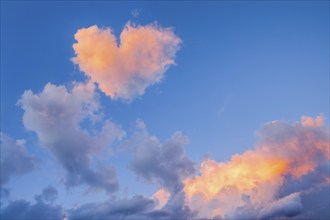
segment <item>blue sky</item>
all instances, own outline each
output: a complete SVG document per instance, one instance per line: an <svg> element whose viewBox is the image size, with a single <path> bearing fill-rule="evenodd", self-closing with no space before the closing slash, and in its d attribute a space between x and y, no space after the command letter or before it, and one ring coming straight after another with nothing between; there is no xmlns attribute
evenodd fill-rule
<svg viewBox="0 0 330 220"><path fill-rule="evenodd" d="M23 199L34 202L34 196L51 184L58 192L57 203L69 210L73 204L104 201L112 196L119 198L137 195L150 196L159 189L159 185L147 183L138 178L128 167L133 156L121 149L122 142L129 142L136 131L136 120L141 119L144 123L150 136L156 136L162 144L171 137L174 132L181 131L190 141L185 146L185 157L194 162L196 170L207 155L216 161L230 161L232 154L240 154L253 148L258 139L256 132L269 122L279 120L291 124L301 120L302 116L316 117L322 114L326 130L329 126L329 1L323 1L190 1L163 1L155 3L148 1L72 1L68 2L14 1L1 1L1 131L14 140L24 139L27 152L37 158L35 168L23 175L13 175L2 187L9 190L11 200ZM35 94L41 93L47 83L69 87L73 81L84 82L88 79L78 65L74 65L71 58L77 56L72 46L76 42L74 35L80 29L96 25L100 28L110 27L117 39L128 21L136 25L145 26L155 22L162 27L171 27L173 32L182 42L175 55L175 64L166 69L163 78L154 85L147 86L143 95L138 95L129 101L114 99L98 89L97 92L105 119L109 119L126 133L125 138L112 146L113 151L109 163L116 167L119 184L119 190L110 195L101 190L88 194L85 184L79 185L68 190L63 183L65 171L51 151L41 143L36 133L26 128L23 122L24 110L16 104L26 90L31 90ZM81 123L82 128L89 129L88 124Z"/></svg>

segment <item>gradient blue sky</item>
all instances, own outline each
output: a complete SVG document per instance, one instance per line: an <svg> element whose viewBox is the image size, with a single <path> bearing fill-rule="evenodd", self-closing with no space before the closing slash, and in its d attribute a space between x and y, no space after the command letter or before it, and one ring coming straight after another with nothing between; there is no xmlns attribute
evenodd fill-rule
<svg viewBox="0 0 330 220"><path fill-rule="evenodd" d="M326 127L329 127L329 1L163 1L159 2L111 1L1 1L1 131L15 139L27 139L27 150L41 159L42 163L31 173L21 176L14 177L4 186L10 190L11 198L32 200L46 185L54 185L59 191L58 203L68 206L78 202L84 189L77 187L69 192L60 184L63 173L47 151L40 148L35 134L25 129L22 121L23 111L16 104L25 90L31 89L35 93L41 92L48 82L58 85L65 85L72 81L81 81L86 78L70 60L74 55L72 46L75 42L74 35L78 29L96 24L100 27L111 27L117 37L128 21L142 25L150 24L155 21L163 27L172 27L175 34L182 39L182 45L176 56L176 65L169 68L162 82L147 88L145 94L129 103L122 101L115 101L100 93L105 115L121 126L129 134L133 130L136 119L142 119L146 125L150 134L155 135L163 142L176 131L181 131L189 138L190 142L185 149L187 157L196 162L201 162L206 154L218 161L227 161L234 153L241 153L251 148L255 142L255 132L268 121L281 120L290 122L299 121L301 116L306 115L314 117L323 114ZM137 193L151 195L157 188L137 182L132 172L126 170L129 157L118 153L111 162L118 170L120 189L117 194L121 196L131 196ZM106 195L100 193L92 195L85 195L90 201L106 199ZM58 169L58 176L48 176L47 169ZM133 16L132 11L137 11L139 15Z"/></svg>

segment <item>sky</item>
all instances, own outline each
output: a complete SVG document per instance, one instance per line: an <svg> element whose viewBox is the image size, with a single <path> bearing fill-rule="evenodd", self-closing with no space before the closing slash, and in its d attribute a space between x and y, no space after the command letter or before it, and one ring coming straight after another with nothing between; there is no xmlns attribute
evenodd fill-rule
<svg viewBox="0 0 330 220"><path fill-rule="evenodd" d="M329 1L58 1L1 1L1 208L1 219L282 219L329 219L329 158Z"/></svg>

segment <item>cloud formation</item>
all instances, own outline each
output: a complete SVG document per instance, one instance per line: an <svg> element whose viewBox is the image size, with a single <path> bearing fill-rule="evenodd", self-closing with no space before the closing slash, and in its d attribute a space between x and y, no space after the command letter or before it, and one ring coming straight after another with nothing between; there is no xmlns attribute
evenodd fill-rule
<svg viewBox="0 0 330 220"><path fill-rule="evenodd" d="M96 189L104 189L109 192L113 192L118 188L118 184L115 169L111 166L98 163L93 165L98 169L92 169L92 157L101 152L107 151L108 147L115 141L120 139L126 134L121 128L109 120L105 120L101 125L99 131L93 125L102 118L101 106L94 91L95 87L92 83L86 84L74 84L72 89L70 90L63 86L58 86L48 83L40 94L34 94L31 90L25 91L18 103L24 111L23 120L24 125L28 130L36 132L40 145L50 150L55 156L67 172L65 182L67 187L78 186L76 185L85 184ZM82 128L80 124L89 122L95 132L91 133L86 129Z"/></svg>
<svg viewBox="0 0 330 220"><path fill-rule="evenodd" d="M290 217L300 214L302 206L299 194L307 190L311 190L322 184L329 188L327 180L329 174L321 167L328 166L329 160L329 130L323 127L323 118L318 116L315 120L309 117L303 117L301 123L289 124L284 122L276 121L266 124L258 133L259 140L255 150L249 150L240 155L234 155L230 161L223 163L208 159L201 164L200 174L192 178L185 179L184 190L186 194L186 202L192 210L199 210L199 217L233 219L241 217L258 218Z"/></svg>
<svg viewBox="0 0 330 220"><path fill-rule="evenodd" d="M51 187L46 187L41 195L35 195L36 203L32 203L25 200L19 200L9 201L8 205L0 208L1 219L56 219L60 219L63 215L63 209L61 206L52 204L53 202L49 203L49 199L46 199L50 192L54 196L54 191L58 192L55 188ZM52 196L52 200L53 199L57 199Z"/></svg>
<svg viewBox="0 0 330 220"><path fill-rule="evenodd" d="M9 182L11 176L16 175L21 175L32 171L35 167L35 158L28 153L26 149L24 140L15 140L11 138L4 133L0 132L0 137L1 165L0 163L1 171L1 186Z"/></svg>
<svg viewBox="0 0 330 220"><path fill-rule="evenodd" d="M170 139L168 139L165 143L161 143L156 136L150 136L144 124L141 120L137 120L137 130L127 142L122 146L127 146L133 155L132 161L130 167L141 181L157 185L165 189L169 192L174 192L181 191L182 187L182 180L192 175L195 171L193 162L185 156L184 146L188 143L188 139L180 132L175 132Z"/></svg>
<svg viewBox="0 0 330 220"><path fill-rule="evenodd" d="M301 199L299 193L294 193L273 202L264 208L260 210L259 214L258 219L272 219L275 217L292 217L297 215L301 213L303 206L302 208Z"/></svg>
<svg viewBox="0 0 330 220"><path fill-rule="evenodd" d="M184 148L189 142L187 137L180 132L176 132L167 140L162 144L157 137L149 134L143 120L137 120L136 130L131 137L120 146L124 149L128 150L132 155L132 159L129 167L137 176L140 181L147 183L156 185L160 189L152 195L156 207L146 215L146 218L156 219L169 219L178 218L182 219L191 218L194 216L189 207L185 205L185 195L183 191L183 180L194 175L195 171L194 164L185 154Z"/></svg>
<svg viewBox="0 0 330 220"><path fill-rule="evenodd" d="M57 198L58 193L57 189L52 186L47 186L49 187L44 188L41 195L36 195L35 199L38 201L41 201L45 203L50 203L50 204L54 203L54 202Z"/></svg>
<svg viewBox="0 0 330 220"><path fill-rule="evenodd" d="M101 203L91 203L85 204L77 208L70 210L70 214L69 218L76 219L145 219L148 212L154 208L154 200L138 195L131 198L132 199L115 200L111 199L105 202Z"/></svg>
<svg viewBox="0 0 330 220"><path fill-rule="evenodd" d="M79 29L75 35L77 43L73 44L73 48L76 54L72 61L79 66L80 70L84 72L92 82L97 83L100 89L107 95L114 99L119 99L130 100L137 96L144 94L145 89L149 86L160 82L169 66L175 64L174 60L176 52L179 50L179 46L181 42L180 38L176 36L170 28L164 28L156 24L150 24L145 26L135 25L127 23L120 35L120 42L117 42L116 37L110 28L100 28L96 25L86 28Z"/></svg>

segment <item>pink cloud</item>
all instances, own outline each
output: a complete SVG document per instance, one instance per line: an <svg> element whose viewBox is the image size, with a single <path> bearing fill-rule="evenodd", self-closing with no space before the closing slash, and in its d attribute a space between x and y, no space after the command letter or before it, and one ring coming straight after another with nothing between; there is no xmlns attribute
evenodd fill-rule
<svg viewBox="0 0 330 220"><path fill-rule="evenodd" d="M324 120L322 116L318 116L314 119L308 116L302 116L301 121L302 125L306 126L310 126L319 127L323 126L324 122Z"/></svg>
<svg viewBox="0 0 330 220"><path fill-rule="evenodd" d="M158 202L157 207L156 205L156 209L160 209L167 203L170 196L170 192L167 191L161 188L161 189L156 192L152 195L152 198Z"/></svg>
<svg viewBox="0 0 330 220"><path fill-rule="evenodd" d="M80 70L84 72L93 82L97 83L100 89L107 95L114 99L122 98L120 99L130 100L135 97L143 94L147 87L160 82L169 66L175 64L174 60L176 53L182 40L174 34L171 28L163 28L156 24L152 24L144 26L134 25L128 23L121 32L120 37L120 42L117 42L116 37L110 28L100 28L96 25L86 28L79 29L75 35L77 42L72 46L77 56L71 59L74 63L79 65Z"/></svg>

